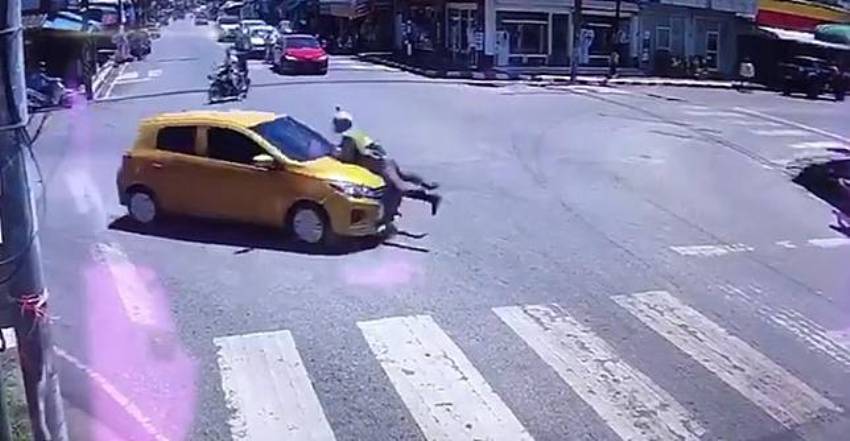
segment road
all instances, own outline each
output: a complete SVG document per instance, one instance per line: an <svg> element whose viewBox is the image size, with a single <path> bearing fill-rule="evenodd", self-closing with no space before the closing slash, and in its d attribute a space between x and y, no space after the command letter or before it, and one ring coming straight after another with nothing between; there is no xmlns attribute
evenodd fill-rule
<svg viewBox="0 0 850 441"><path fill-rule="evenodd" d="M850 273L850 240L834 231L832 208L792 182L784 166L795 158L828 148L848 148L847 103L813 102L770 94L661 88L543 87L521 83L486 85L433 80L344 57L333 57L327 77L280 77L259 63L251 63L252 90L245 102L205 105L206 73L224 54L208 29L177 21L164 31L148 60L127 65L99 102L52 114L35 148L45 176L46 204L40 223L64 391L73 439L98 440L530 440L840 440L850 433ZM265 230L179 219L143 231L127 223L115 192L115 172L141 118L160 112L200 108L248 108L287 113L327 133L334 106L342 105L404 165L440 182L446 200L435 218L416 201L404 204L400 229L429 234L423 239L397 237L377 247L338 255L303 250Z"/></svg>

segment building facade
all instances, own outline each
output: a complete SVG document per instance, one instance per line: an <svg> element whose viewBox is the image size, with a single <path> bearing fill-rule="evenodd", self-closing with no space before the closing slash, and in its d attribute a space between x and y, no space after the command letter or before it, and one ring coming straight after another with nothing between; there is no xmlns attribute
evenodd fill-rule
<svg viewBox="0 0 850 441"><path fill-rule="evenodd" d="M639 16L639 29L633 40L639 57L639 65L646 72L658 75L667 75L678 65L700 63L712 76L735 77L740 61L738 50L738 38L752 32L757 9L756 0L659 0L643 4Z"/></svg>

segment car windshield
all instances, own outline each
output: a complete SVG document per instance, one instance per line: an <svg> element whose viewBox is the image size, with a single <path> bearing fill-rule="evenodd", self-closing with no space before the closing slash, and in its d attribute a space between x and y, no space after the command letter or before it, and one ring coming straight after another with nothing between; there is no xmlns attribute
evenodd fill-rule
<svg viewBox="0 0 850 441"><path fill-rule="evenodd" d="M332 143L318 133L294 119L287 116L257 125L251 129L266 139L286 157L298 161L308 161L331 155L335 147Z"/></svg>
<svg viewBox="0 0 850 441"><path fill-rule="evenodd" d="M296 48L294 49L303 48L319 48L320 46L318 40L312 37L291 37L286 39L286 46L289 48Z"/></svg>
<svg viewBox="0 0 850 441"><path fill-rule="evenodd" d="M268 36L271 32L271 29L267 28L253 28L251 31L251 36L254 37L259 37L264 38Z"/></svg>
<svg viewBox="0 0 850 441"><path fill-rule="evenodd" d="M222 24L237 24L238 22L238 18L236 17L223 16L218 19L219 23Z"/></svg>

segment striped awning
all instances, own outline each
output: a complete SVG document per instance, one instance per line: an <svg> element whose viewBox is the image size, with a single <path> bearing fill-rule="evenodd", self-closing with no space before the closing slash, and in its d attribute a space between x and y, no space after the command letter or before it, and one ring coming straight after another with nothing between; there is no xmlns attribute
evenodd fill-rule
<svg viewBox="0 0 850 441"><path fill-rule="evenodd" d="M320 14L353 19L363 16L369 13L370 7L370 0L320 0Z"/></svg>

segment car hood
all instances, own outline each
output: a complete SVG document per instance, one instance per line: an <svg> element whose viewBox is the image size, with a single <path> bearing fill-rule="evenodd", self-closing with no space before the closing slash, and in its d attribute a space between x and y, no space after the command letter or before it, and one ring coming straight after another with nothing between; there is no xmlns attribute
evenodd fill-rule
<svg viewBox="0 0 850 441"><path fill-rule="evenodd" d="M253 45L257 46L264 45L266 44L266 40L260 37L251 37L249 42Z"/></svg>
<svg viewBox="0 0 850 441"><path fill-rule="evenodd" d="M223 24L219 26L221 27L220 28L225 31L232 31L238 29L238 25L234 24L233 25L227 24Z"/></svg>
<svg viewBox="0 0 850 441"><path fill-rule="evenodd" d="M286 55L305 60L313 60L321 58L327 55L324 50L320 48L292 48L285 51Z"/></svg>
<svg viewBox="0 0 850 441"><path fill-rule="evenodd" d="M300 174L329 181L341 181L365 186L371 188L378 188L384 185L383 179L364 168L356 165L348 164L342 162L332 157L321 157L321 158L303 163L294 171Z"/></svg>

